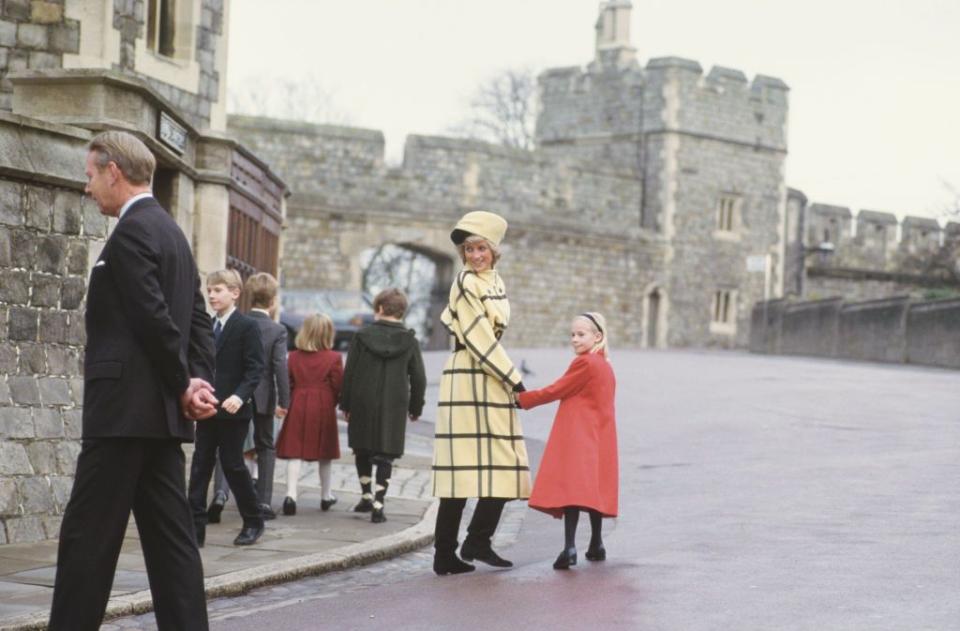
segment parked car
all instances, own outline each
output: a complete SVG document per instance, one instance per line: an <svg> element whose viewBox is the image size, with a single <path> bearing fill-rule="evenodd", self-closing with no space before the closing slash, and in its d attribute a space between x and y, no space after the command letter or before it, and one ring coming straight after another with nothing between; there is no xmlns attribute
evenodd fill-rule
<svg viewBox="0 0 960 631"><path fill-rule="evenodd" d="M306 317L315 313L325 313L333 319L335 330L334 349L344 351L348 348L353 336L359 328L373 321L372 300L361 291L338 290L282 290L281 295L281 308L280 321L288 330L288 348L293 350L295 337Z"/></svg>

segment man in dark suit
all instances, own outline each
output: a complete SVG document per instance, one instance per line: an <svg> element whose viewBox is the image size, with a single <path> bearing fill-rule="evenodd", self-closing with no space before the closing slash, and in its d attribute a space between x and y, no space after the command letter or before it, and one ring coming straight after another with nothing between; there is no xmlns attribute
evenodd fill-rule
<svg viewBox="0 0 960 631"><path fill-rule="evenodd" d="M49 630L96 631L102 621L130 512L135 516L154 602L158 627L163 630L207 630L207 619L202 568L185 493L183 442L193 441L193 419L214 415L216 402L210 388L213 372L213 341L192 253L182 230L149 193L156 161L146 146L130 133L109 131L92 139L86 161L87 191L105 215L120 219L92 269L87 296L82 445L71 495L63 517Z"/></svg>
<svg viewBox="0 0 960 631"><path fill-rule="evenodd" d="M254 320L240 313L235 306L242 288L242 279L235 270L220 270L207 275L207 292L211 307L215 312L213 327L216 350L215 396L223 402L214 418L198 426L196 444L191 466L188 496L193 516L197 542L202 547L205 541L208 512L206 505L207 490L218 456L226 478L233 493L243 520L242 530L234 541L234 545L252 545L263 534L264 526L251 476L243 460L243 446L253 415L252 397L264 371L263 350L259 327Z"/></svg>
<svg viewBox="0 0 960 631"><path fill-rule="evenodd" d="M272 319L271 310L276 308L278 284L275 278L267 273L258 273L247 279L245 290L251 298L251 309L247 315L259 324L265 355L265 369L262 377L254 392L254 441L258 466L257 493L262 514L269 519L275 517L272 504L275 457L274 434L274 418L278 415L283 416L289 406L290 389L287 362L287 337L286 328Z"/></svg>

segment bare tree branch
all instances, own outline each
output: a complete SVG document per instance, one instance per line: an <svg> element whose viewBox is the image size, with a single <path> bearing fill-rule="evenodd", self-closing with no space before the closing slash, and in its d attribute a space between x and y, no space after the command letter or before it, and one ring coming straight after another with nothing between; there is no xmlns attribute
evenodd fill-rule
<svg viewBox="0 0 960 631"><path fill-rule="evenodd" d="M325 87L320 79L313 74L296 80L282 77L250 77L231 84L228 90L228 109L229 113L271 117L315 123L344 124L350 123L348 114L336 104L333 92Z"/></svg>
<svg viewBox="0 0 960 631"><path fill-rule="evenodd" d="M506 70L490 78L478 86L470 100L470 115L450 131L476 139L502 144L509 147L531 150L535 145L534 129L536 120L537 90L536 74L531 68Z"/></svg>

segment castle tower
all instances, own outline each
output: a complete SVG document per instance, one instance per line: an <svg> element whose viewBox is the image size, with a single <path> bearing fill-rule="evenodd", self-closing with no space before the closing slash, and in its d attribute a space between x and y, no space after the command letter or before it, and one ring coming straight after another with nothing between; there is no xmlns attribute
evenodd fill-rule
<svg viewBox="0 0 960 631"><path fill-rule="evenodd" d="M636 49L632 46L630 36L630 26L632 10L632 3L628 0L608 0L600 4L600 13L595 26L596 33L595 58L594 64L606 68L620 68L636 64Z"/></svg>

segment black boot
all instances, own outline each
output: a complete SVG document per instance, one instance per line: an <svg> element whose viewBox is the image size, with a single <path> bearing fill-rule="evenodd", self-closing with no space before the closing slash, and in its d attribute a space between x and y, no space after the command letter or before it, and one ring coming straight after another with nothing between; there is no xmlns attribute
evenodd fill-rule
<svg viewBox="0 0 960 631"><path fill-rule="evenodd" d="M466 563L461 560L453 553L446 553L442 554L438 552L434 556L433 569L436 574L440 576L465 573L471 572L475 570L475 566Z"/></svg>
<svg viewBox="0 0 960 631"><path fill-rule="evenodd" d="M571 547L563 550L557 558L553 565L553 568L558 570L567 569L577 564L577 553L576 548Z"/></svg>
<svg viewBox="0 0 960 631"><path fill-rule="evenodd" d="M505 568L513 567L513 563L499 556L491 547L481 548L470 543L469 539L463 543L460 549L460 554L463 559L467 561L478 560L494 567Z"/></svg>

